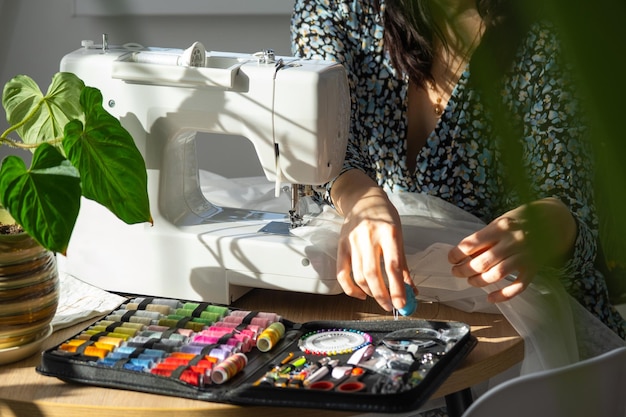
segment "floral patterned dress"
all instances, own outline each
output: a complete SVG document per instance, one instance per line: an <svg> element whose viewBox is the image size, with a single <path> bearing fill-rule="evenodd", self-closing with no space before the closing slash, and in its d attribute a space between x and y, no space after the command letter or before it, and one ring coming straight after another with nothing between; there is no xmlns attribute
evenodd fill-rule
<svg viewBox="0 0 626 417"><path fill-rule="evenodd" d="M406 157L406 127L408 79L397 74L384 50L382 16L371 0L296 0L292 23L292 53L297 56L338 61L346 67L351 93L352 128L343 171L355 168L362 170L388 191L422 192L439 197L488 222L525 202L507 183L506 149L494 131L492 120L481 99L481 92L471 81L472 60L462 74L440 119L417 156L415 170L409 172ZM586 308L622 337L626 339L626 322L610 304L605 279L594 265L597 252L598 224L593 201L592 170L590 154L583 139L586 132L567 72L563 70L562 56L557 36L548 24L534 23L521 42L511 66L504 76L500 91L502 102L524 129L518 144L521 155L514 155L523 165L533 199L557 197L569 207L578 224L578 233L572 257L558 272L567 290Z"/></svg>

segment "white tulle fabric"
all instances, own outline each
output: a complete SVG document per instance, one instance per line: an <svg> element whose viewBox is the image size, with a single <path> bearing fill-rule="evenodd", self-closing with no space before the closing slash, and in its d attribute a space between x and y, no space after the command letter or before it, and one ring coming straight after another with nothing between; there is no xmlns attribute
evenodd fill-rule
<svg viewBox="0 0 626 417"><path fill-rule="evenodd" d="M537 277L526 291L509 301L496 304L486 302L486 294L508 281L482 288L471 287L465 280L452 276L447 258L448 251L464 237L485 226L480 220L455 206L436 197L413 193L391 193L389 197L401 215L407 260L422 300L436 300L442 303L467 312L502 313L525 341L525 357L518 373L524 374L564 366L624 345L623 341L568 294L558 282ZM202 170L199 177L203 193L209 201L219 206L246 208L287 213L290 207L289 193L285 191L277 199L274 192L274 185L263 178L250 178L228 179ZM292 230L293 234L305 239L322 250L330 257L336 258L337 244L342 218L331 207L313 207L311 201L306 201L309 211L318 212L309 218L306 225Z"/></svg>

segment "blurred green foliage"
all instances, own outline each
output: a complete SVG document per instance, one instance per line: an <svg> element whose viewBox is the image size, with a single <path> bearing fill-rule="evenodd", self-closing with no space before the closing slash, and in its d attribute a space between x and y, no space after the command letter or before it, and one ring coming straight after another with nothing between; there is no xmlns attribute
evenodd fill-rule
<svg viewBox="0 0 626 417"><path fill-rule="evenodd" d="M600 241L610 273L607 278L612 298L617 303L626 303L626 195L626 141L624 103L626 96L626 18L626 2L619 0L541 0L542 5L561 31L566 54L573 64L578 76L578 86L583 97L590 124L590 138L595 160L595 195L600 224Z"/></svg>

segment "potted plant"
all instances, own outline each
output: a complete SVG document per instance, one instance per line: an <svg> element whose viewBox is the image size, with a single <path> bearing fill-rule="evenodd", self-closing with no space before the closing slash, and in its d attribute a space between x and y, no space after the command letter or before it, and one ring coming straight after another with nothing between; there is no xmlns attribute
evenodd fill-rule
<svg viewBox="0 0 626 417"><path fill-rule="evenodd" d="M103 205L128 224L151 221L147 191L147 175L144 161L132 138L116 118L109 114L102 105L102 95L98 89L86 86L75 74L61 72L54 75L47 93L43 95L38 86L29 76L21 75L9 80L3 89L2 102L10 126L0 137L1 144L33 150L32 166L28 170L22 159L16 156L6 157L0 166L0 203L24 230L46 249L65 254L79 210L81 196L94 200ZM13 133L19 135L21 141L10 138Z"/></svg>
<svg viewBox="0 0 626 417"><path fill-rule="evenodd" d="M0 135L0 145L29 149L33 153L31 165L28 169L23 159L15 155L7 156L0 164L0 212L0 250L0 349L6 348L3 338L9 331L19 343L29 340L14 330L23 325L33 327L26 323L28 317L37 316L30 311L26 313L16 306L30 303L17 300L17 296L29 297L23 285L30 282L38 286L39 296L47 296L50 305L54 299L48 295L57 290L54 252L65 254L79 213L81 197L93 200L103 205L123 221L130 224L152 221L147 192L147 174L144 160L127 130L102 106L102 95L98 89L86 86L82 80L72 73L60 72L55 74L45 96L30 77L21 74L8 81L3 89L2 104L10 127ZM36 279L23 279L30 263L34 263ZM17 311L12 314L9 304ZM50 285L41 285L42 279ZM10 227L5 223L16 223Z"/></svg>

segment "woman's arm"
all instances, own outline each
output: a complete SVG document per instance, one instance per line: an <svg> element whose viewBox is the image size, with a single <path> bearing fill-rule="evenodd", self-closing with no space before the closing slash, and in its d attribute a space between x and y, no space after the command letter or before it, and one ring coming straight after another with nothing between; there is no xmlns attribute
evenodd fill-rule
<svg viewBox="0 0 626 417"><path fill-rule="evenodd" d="M522 159L526 175L524 184L536 200L506 212L480 231L464 239L448 256L456 276L468 278L470 284L480 286L499 281L511 274L517 274L517 280L500 291L489 294L490 301L501 301L508 299L522 292L542 268L550 268L562 276L575 277L584 264L593 263L595 256L595 238L597 223L593 202L590 155L585 142L585 127L570 75L564 66L558 40L553 31L545 25L535 25L524 46L525 50L516 62L509 85L512 101L507 104L513 114L523 125L521 142L523 150ZM512 190L504 199L512 202L516 193Z"/></svg>
<svg viewBox="0 0 626 417"><path fill-rule="evenodd" d="M374 297L383 308L390 312L392 307L401 308L405 305L404 281L413 286L406 264L399 216L383 190L373 179L374 175L369 146L371 135L379 137L382 132L364 127L361 120L363 108L372 105L373 98L367 95L367 83L372 80L371 65L379 66L376 60L384 54L374 37L377 32L373 26L376 12L372 1L353 2L345 0L332 0L325 2L310 0L296 0L292 22L292 51L295 55L308 58L333 60L342 64L346 69L351 92L351 109L352 121L349 141L343 168L339 176L328 184L326 198L345 218L339 237L337 259L337 278L346 294L359 298ZM390 282L388 290L385 278Z"/></svg>
<svg viewBox="0 0 626 417"><path fill-rule="evenodd" d="M577 225L567 206L556 198L545 198L512 210L499 217L482 229L462 240L449 254L449 261L453 264L452 272L455 276L468 279L470 285L481 287L497 282L515 273L518 279L500 290L489 293L488 299L492 302L505 301L521 293L532 281L536 273L544 266L560 267L571 255L577 235Z"/></svg>
<svg viewBox="0 0 626 417"><path fill-rule="evenodd" d="M399 215L383 190L369 177L361 171L354 169L346 172L337 179L331 191L331 195L337 209L345 218L339 237L337 260L337 278L345 293L351 296L363 299L368 295L374 298L388 312L394 307L401 309L406 303L404 283L409 283L417 294L409 272L404 252L402 230ZM384 279L385 274L388 281L388 289Z"/></svg>

